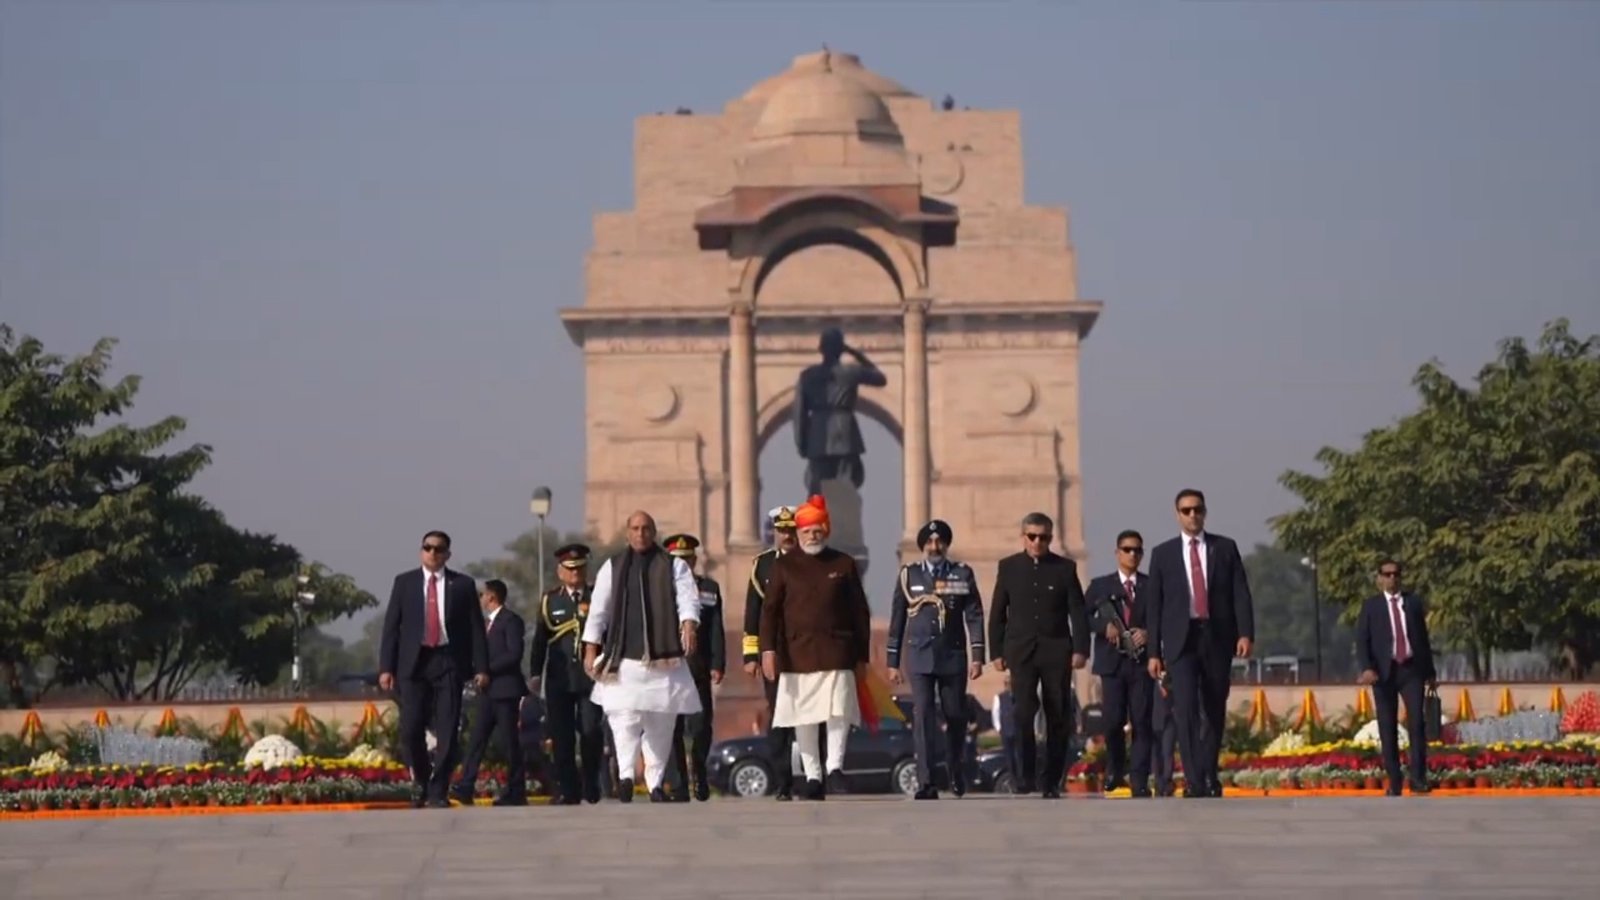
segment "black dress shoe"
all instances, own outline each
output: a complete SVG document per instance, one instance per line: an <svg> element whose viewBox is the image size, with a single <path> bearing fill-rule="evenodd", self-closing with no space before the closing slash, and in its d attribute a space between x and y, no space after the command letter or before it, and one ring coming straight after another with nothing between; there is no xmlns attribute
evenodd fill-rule
<svg viewBox="0 0 1600 900"><path fill-rule="evenodd" d="M1033 780L1024 778L1016 781L1014 785L1012 793L1019 795L1026 795L1035 792L1035 785Z"/></svg>
<svg viewBox="0 0 1600 900"><path fill-rule="evenodd" d="M848 782L841 770L835 770L827 773L825 784L826 792L830 794L844 794L849 792L849 787Z"/></svg>
<svg viewBox="0 0 1600 900"><path fill-rule="evenodd" d="M649 795L650 802L655 803L662 803L669 802L669 798L661 787L657 787L650 790ZM677 798L673 797L671 802L676 802ZM686 801L687 797L682 798Z"/></svg>
<svg viewBox="0 0 1600 900"><path fill-rule="evenodd" d="M1412 782L1408 785L1410 794L1419 795L1431 793L1431 787L1425 783Z"/></svg>
<svg viewBox="0 0 1600 900"><path fill-rule="evenodd" d="M551 800L551 805L579 805L582 801L578 796L562 795Z"/></svg>
<svg viewBox="0 0 1600 900"><path fill-rule="evenodd" d="M826 793L823 782L815 779L807 779L805 786L801 792L801 797L807 800L820 801L825 799Z"/></svg>
<svg viewBox="0 0 1600 900"><path fill-rule="evenodd" d="M915 800L934 800L938 799L938 793L937 789L931 786L923 786L918 789L913 796Z"/></svg>
<svg viewBox="0 0 1600 900"><path fill-rule="evenodd" d="M497 807L511 807L524 806L528 805L527 800L525 796L510 795L503 795L496 798L491 805Z"/></svg>
<svg viewBox="0 0 1600 900"><path fill-rule="evenodd" d="M686 803L690 802L691 798L690 794L686 791L676 791L668 796L668 801L676 803Z"/></svg>
<svg viewBox="0 0 1600 900"><path fill-rule="evenodd" d="M964 796L966 792L966 780L964 775L958 774L952 778L951 790L954 795L959 798Z"/></svg>
<svg viewBox="0 0 1600 900"><path fill-rule="evenodd" d="M1052 788L1048 788L1040 792L1043 799L1059 799L1061 795L1059 789Z"/></svg>
<svg viewBox="0 0 1600 900"><path fill-rule="evenodd" d="M473 805L474 801L474 797L471 791L458 788L452 788L449 793L449 797L464 805Z"/></svg>
<svg viewBox="0 0 1600 900"><path fill-rule="evenodd" d="M789 802L793 800L793 793L792 788L788 786L784 786L777 791L774 796L775 800L781 802Z"/></svg>
<svg viewBox="0 0 1600 900"><path fill-rule="evenodd" d="M703 802L708 801L710 797L710 789L709 784L703 781L700 781L695 784L694 795L695 800Z"/></svg>
<svg viewBox="0 0 1600 900"><path fill-rule="evenodd" d="M598 804L602 798L602 793L597 785L592 789L586 789L583 795L583 800L591 804ZM573 803L577 803L576 798Z"/></svg>
<svg viewBox="0 0 1600 900"><path fill-rule="evenodd" d="M634 796L634 784L632 779L620 779L617 785L617 799L623 803L632 803Z"/></svg>
<svg viewBox="0 0 1600 900"><path fill-rule="evenodd" d="M444 797L432 797L427 800L425 804L427 808L435 808L450 809L450 803L448 799Z"/></svg>

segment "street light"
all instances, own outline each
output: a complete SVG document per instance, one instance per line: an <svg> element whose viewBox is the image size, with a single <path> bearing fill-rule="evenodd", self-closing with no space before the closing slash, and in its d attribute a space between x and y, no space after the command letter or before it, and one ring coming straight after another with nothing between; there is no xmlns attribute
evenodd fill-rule
<svg viewBox="0 0 1600 900"><path fill-rule="evenodd" d="M1317 682L1322 683L1323 675L1319 583L1316 559L1316 553L1314 549L1311 556L1302 558L1300 563L1311 571L1314 618L1315 666Z"/></svg>
<svg viewBox="0 0 1600 900"><path fill-rule="evenodd" d="M541 485L534 490L530 502L530 510L538 519L537 543L538 551L538 562L536 566L538 573L539 597L543 597L545 590L545 557L544 542L545 518L551 509L552 495L551 490L546 486Z"/></svg>
<svg viewBox="0 0 1600 900"><path fill-rule="evenodd" d="M309 589L311 580L310 574L300 574L297 579L300 589L295 596L293 604L294 618L293 643L293 657L291 677L293 693L298 696L301 691L301 671L300 634L302 627L302 609L314 605L316 594Z"/></svg>

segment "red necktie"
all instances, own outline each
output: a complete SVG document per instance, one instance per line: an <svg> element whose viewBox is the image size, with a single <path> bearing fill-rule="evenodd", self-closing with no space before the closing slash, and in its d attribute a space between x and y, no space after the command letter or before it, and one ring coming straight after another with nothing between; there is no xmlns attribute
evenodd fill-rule
<svg viewBox="0 0 1600 900"><path fill-rule="evenodd" d="M426 597L424 646L435 647L441 642L438 589L437 588L437 573L430 573L428 579Z"/></svg>
<svg viewBox="0 0 1600 900"><path fill-rule="evenodd" d="M1133 617L1132 611L1134 600L1134 583L1132 579L1129 579L1124 582L1125 592L1125 597L1123 606L1124 618L1131 626L1131 621Z"/></svg>
<svg viewBox="0 0 1600 900"><path fill-rule="evenodd" d="M1394 648L1393 655L1395 664L1407 662L1410 655L1404 633L1403 618L1399 595L1390 596L1392 630L1394 634Z"/></svg>
<svg viewBox="0 0 1600 900"><path fill-rule="evenodd" d="M1199 542L1198 538L1191 538L1189 560L1192 584L1194 605L1194 617L1202 619L1209 619L1208 595L1205 579L1205 575L1200 559Z"/></svg>

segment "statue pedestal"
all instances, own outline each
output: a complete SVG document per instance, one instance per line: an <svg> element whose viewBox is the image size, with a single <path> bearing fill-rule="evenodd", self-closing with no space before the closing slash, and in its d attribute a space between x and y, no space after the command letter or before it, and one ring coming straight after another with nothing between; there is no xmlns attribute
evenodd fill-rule
<svg viewBox="0 0 1600 900"><path fill-rule="evenodd" d="M831 479L821 482L821 493L827 503L831 526L829 544L836 549L849 554L856 559L862 576L866 576L869 560L869 552L864 540L864 529L862 519L862 499L858 488L849 479Z"/></svg>

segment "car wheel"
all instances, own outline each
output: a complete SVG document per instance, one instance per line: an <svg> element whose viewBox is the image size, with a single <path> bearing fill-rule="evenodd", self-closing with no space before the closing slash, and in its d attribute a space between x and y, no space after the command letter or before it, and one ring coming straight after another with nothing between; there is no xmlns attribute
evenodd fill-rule
<svg viewBox="0 0 1600 900"><path fill-rule="evenodd" d="M1013 776L1008 772L999 775L995 780L993 788L993 792L997 794L1011 794L1015 792L1015 782Z"/></svg>
<svg viewBox="0 0 1600 900"><path fill-rule="evenodd" d="M914 795L920 786L914 759L908 758L900 761L893 769L891 775L891 782L897 790L906 795Z"/></svg>
<svg viewBox="0 0 1600 900"><path fill-rule="evenodd" d="M729 783L732 793L740 797L760 797L767 794L772 785L772 776L766 765L756 760L744 760L734 765L729 773Z"/></svg>

